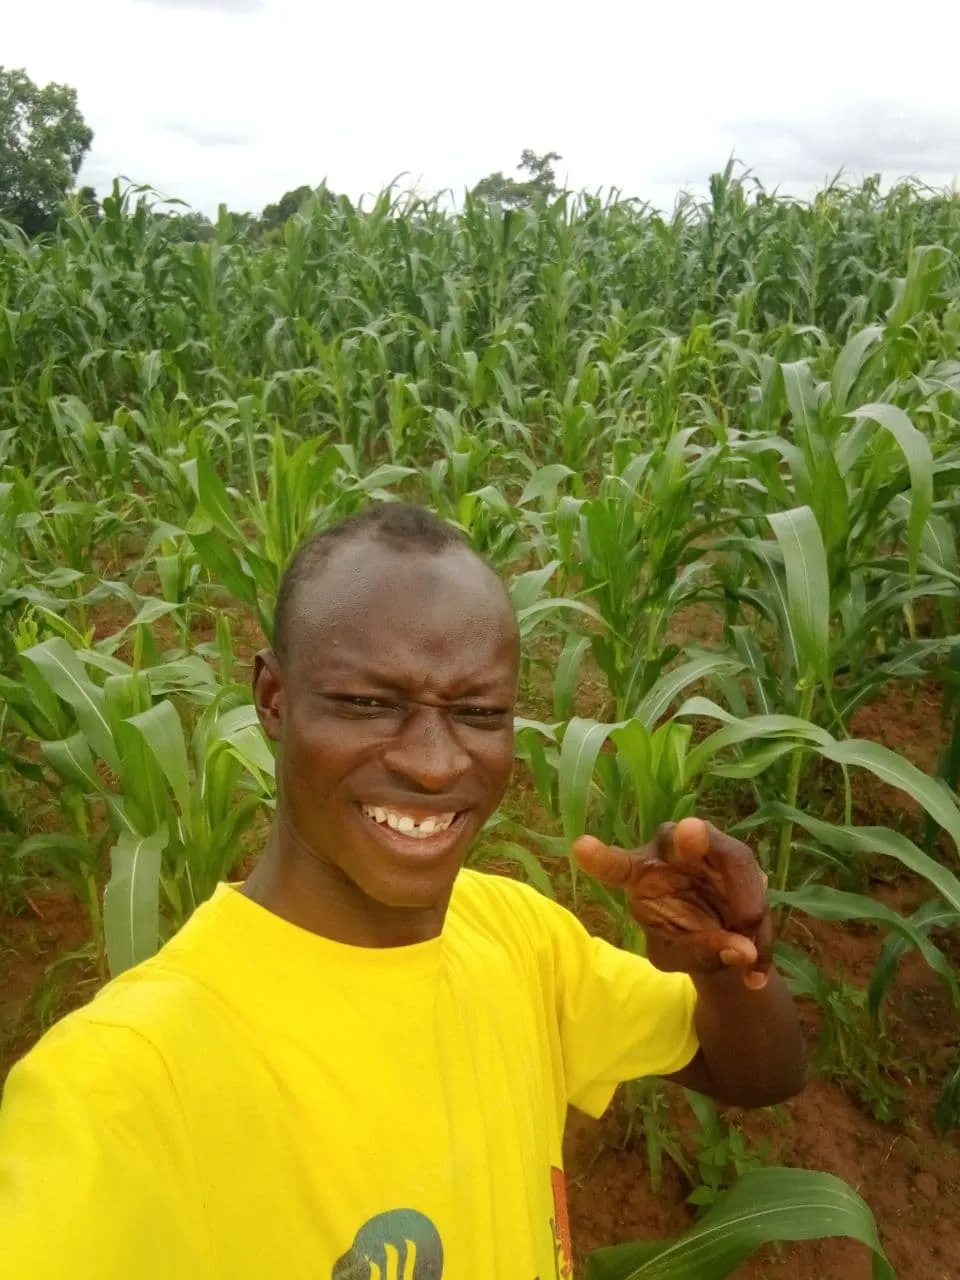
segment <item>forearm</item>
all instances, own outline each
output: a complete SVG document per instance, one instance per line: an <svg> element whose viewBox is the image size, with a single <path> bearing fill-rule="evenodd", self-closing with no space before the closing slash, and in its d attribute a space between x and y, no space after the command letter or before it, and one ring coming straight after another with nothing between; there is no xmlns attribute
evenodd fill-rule
<svg viewBox="0 0 960 1280"><path fill-rule="evenodd" d="M695 1022L701 1049L689 1067L671 1077L681 1084L707 1094L721 1102L747 1107L770 1106L802 1091L805 1078L805 1053L802 1034L792 999L780 975L772 968L765 988L753 991L744 985L740 969L732 968L708 975L693 975L698 995Z"/></svg>

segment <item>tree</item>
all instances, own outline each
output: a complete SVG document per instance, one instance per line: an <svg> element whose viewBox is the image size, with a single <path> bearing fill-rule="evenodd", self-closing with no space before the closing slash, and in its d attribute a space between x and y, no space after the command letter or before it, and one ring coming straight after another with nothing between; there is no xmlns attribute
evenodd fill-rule
<svg viewBox="0 0 960 1280"><path fill-rule="evenodd" d="M472 196L509 207L519 207L531 204L536 197L550 198L558 194L553 162L563 159L558 153L550 152L540 156L529 149L524 149L517 169L530 175L526 181L519 181L498 171L480 180L472 190Z"/></svg>
<svg viewBox="0 0 960 1280"><path fill-rule="evenodd" d="M298 212L299 208L314 194L314 189L306 185L302 185L294 190L286 192L278 203L267 205L262 211L261 220L265 230L269 230L280 227L291 217Z"/></svg>
<svg viewBox="0 0 960 1280"><path fill-rule="evenodd" d="M93 136L78 108L76 90L53 82L41 88L34 84L25 71L0 67L0 217L16 222L30 235L53 229L60 206L70 191Z"/></svg>

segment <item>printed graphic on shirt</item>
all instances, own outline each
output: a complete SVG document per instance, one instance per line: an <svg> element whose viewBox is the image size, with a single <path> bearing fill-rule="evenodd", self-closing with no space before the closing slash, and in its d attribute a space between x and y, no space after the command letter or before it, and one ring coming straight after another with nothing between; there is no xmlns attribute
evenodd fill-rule
<svg viewBox="0 0 960 1280"><path fill-rule="evenodd" d="M573 1276L572 1255L572 1248L564 1174L561 1168L551 1167L551 1179L554 1207L554 1216L551 1222L556 1252L556 1280L569 1280Z"/></svg>
<svg viewBox="0 0 960 1280"><path fill-rule="evenodd" d="M330 1280L443 1280L443 1248L440 1236L432 1221L417 1210L403 1208L384 1212L368 1220L358 1231L351 1247L334 1265Z"/></svg>

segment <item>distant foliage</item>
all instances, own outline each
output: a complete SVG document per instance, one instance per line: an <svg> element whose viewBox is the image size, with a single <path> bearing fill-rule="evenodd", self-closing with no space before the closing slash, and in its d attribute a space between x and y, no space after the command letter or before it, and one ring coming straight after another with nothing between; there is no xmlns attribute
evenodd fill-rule
<svg viewBox="0 0 960 1280"><path fill-rule="evenodd" d="M52 230L60 206L70 191L93 136L78 108L76 91L68 86L52 83L40 88L22 71L0 67L0 217L16 223L29 235Z"/></svg>

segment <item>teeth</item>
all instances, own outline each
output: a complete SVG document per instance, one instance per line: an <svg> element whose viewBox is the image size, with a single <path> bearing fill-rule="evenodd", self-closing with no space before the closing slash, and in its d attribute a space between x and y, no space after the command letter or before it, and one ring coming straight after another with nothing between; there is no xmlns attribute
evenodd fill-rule
<svg viewBox="0 0 960 1280"><path fill-rule="evenodd" d="M418 821L408 814L403 814L377 806L363 805L364 815L380 824L384 824L410 838L423 839L447 830L455 819L457 813L448 813L428 816Z"/></svg>

